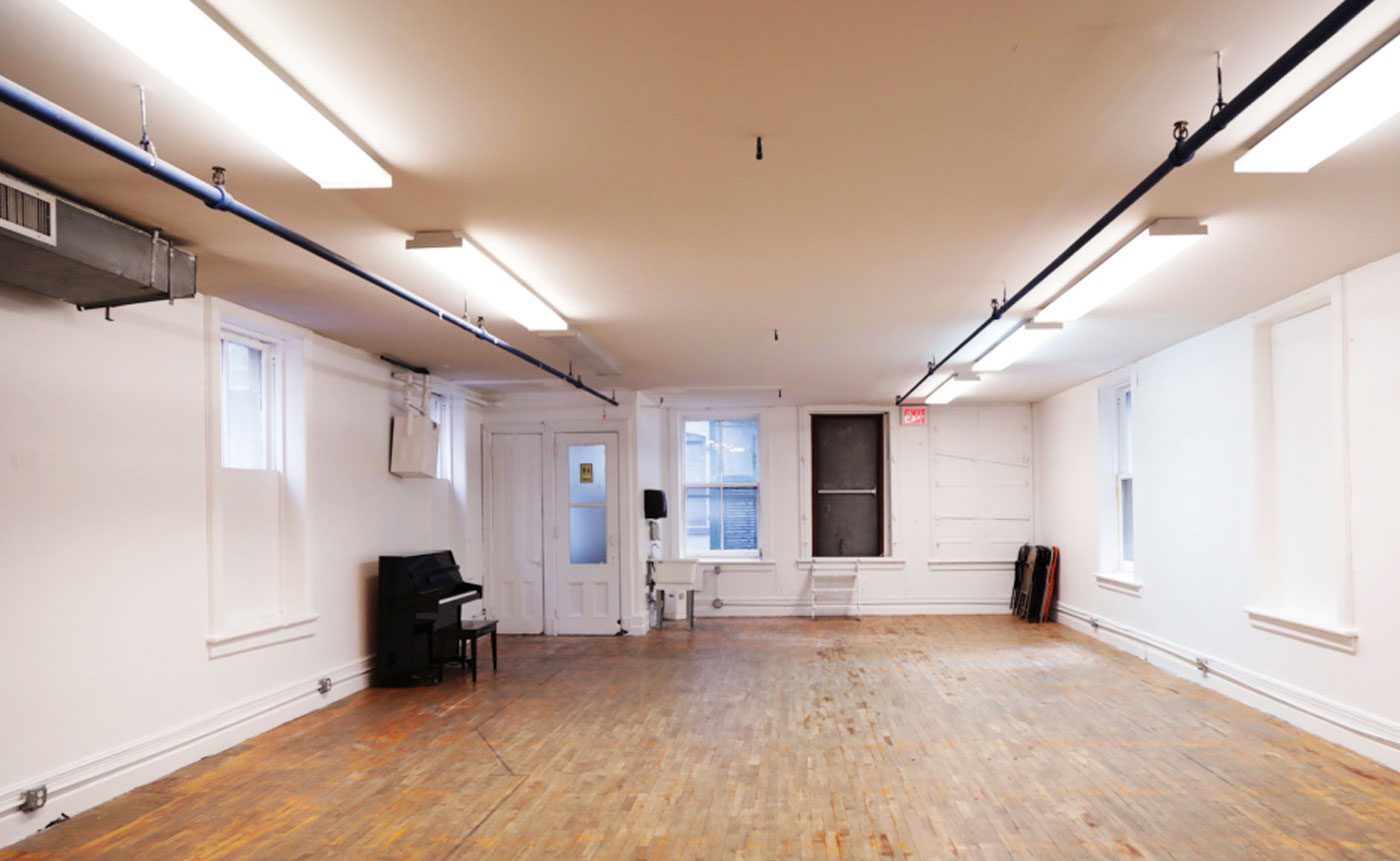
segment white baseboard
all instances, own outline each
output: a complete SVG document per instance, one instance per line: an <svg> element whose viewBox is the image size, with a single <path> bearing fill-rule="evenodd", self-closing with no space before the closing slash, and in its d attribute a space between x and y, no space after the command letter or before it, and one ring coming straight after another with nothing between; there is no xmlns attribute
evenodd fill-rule
<svg viewBox="0 0 1400 861"><path fill-rule="evenodd" d="M1243 667L1220 660L1075 607L1059 603L1057 607L1056 621L1144 659L1150 663L1286 721L1306 731L1364 755L1400 772L1400 724L1368 713Z"/></svg>
<svg viewBox="0 0 1400 861"><path fill-rule="evenodd" d="M934 597L915 596L904 598L878 598L862 599L860 605L863 615L968 615L1009 613L1008 600L1004 597ZM722 598L723 607L719 609L711 607L708 600L703 602L697 597L696 618L809 616L811 611L810 600L770 597L736 598ZM830 605L831 609L818 616L837 616L837 605Z"/></svg>
<svg viewBox="0 0 1400 861"><path fill-rule="evenodd" d="M39 831L65 813L71 816L175 771L202 758L227 749L247 739L368 687L372 658L363 658L278 690L252 698L169 729L0 790L5 808L0 814L0 847L7 846ZM21 813L16 807L25 790L43 785L48 787L48 804L34 813ZM333 686L327 694L318 693L317 684L320 677L330 677Z"/></svg>

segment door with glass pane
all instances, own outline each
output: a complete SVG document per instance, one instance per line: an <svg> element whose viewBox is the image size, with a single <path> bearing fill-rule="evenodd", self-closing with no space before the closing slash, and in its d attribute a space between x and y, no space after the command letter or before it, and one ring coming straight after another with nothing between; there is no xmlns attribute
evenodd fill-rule
<svg viewBox="0 0 1400 861"><path fill-rule="evenodd" d="M553 615L557 634L614 634L620 629L621 600L617 471L617 435L613 433L561 433L556 435L556 523L555 534L556 576L552 577Z"/></svg>

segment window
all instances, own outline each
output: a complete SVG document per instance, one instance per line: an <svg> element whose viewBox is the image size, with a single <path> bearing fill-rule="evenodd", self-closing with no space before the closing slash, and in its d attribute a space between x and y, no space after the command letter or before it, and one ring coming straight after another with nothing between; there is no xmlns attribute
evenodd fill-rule
<svg viewBox="0 0 1400 861"><path fill-rule="evenodd" d="M430 402L430 418L436 424L438 432L437 463L435 475L438 479L452 480L452 441L451 402L445 395L433 393Z"/></svg>
<svg viewBox="0 0 1400 861"><path fill-rule="evenodd" d="M1118 557L1118 570L1128 572L1133 571L1134 549L1134 535L1132 423L1133 392L1130 384L1116 388L1114 400L1115 404L1116 453L1115 484Z"/></svg>
<svg viewBox="0 0 1400 861"><path fill-rule="evenodd" d="M757 418L689 419L682 422L684 525L684 556L724 555L758 556L759 456L759 431Z"/></svg>
<svg viewBox="0 0 1400 861"><path fill-rule="evenodd" d="M1098 466L1096 483L1098 502L1098 566L1095 574L1099 587L1133 596L1139 596L1142 586L1135 568L1137 546L1133 416L1136 398L1136 375L1128 371L1098 386Z"/></svg>
<svg viewBox="0 0 1400 861"><path fill-rule="evenodd" d="M811 466L813 495L812 524L812 552L815 557L876 557L884 555L884 455L885 413L856 415L812 415Z"/></svg>
<svg viewBox="0 0 1400 861"><path fill-rule="evenodd" d="M607 564L608 510L606 444L601 444L568 445L567 453L569 482L568 497L569 540L569 564L574 565Z"/></svg>
<svg viewBox="0 0 1400 861"><path fill-rule="evenodd" d="M279 470L277 393L278 387L278 343L226 328L221 334L221 463L226 469Z"/></svg>
<svg viewBox="0 0 1400 861"><path fill-rule="evenodd" d="M218 444L210 448L207 462L210 498L206 511L210 553L209 576L210 625L206 639L210 658L219 658L315 634L316 614L312 611L306 536L307 460L307 356L311 333L278 320L213 299L207 340L206 391Z"/></svg>

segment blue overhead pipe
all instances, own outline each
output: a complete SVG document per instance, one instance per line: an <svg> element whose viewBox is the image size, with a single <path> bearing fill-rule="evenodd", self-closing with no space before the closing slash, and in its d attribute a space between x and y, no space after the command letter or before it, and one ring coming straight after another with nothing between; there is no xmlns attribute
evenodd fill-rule
<svg viewBox="0 0 1400 861"><path fill-rule="evenodd" d="M180 169L159 160L155 155L50 101L5 77L0 75L0 102L154 177L159 180L200 200L213 209L228 212L368 282L581 390L615 406L619 401L583 383L580 377L560 370L512 345L487 331L396 284L363 268L332 250L235 199L224 186L205 182Z"/></svg>

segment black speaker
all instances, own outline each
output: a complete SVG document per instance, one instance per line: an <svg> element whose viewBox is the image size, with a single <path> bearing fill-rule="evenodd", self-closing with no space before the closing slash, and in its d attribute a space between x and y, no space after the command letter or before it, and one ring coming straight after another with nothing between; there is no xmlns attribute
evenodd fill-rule
<svg viewBox="0 0 1400 861"><path fill-rule="evenodd" d="M645 489L644 494L644 518L650 520L657 519L663 519L667 517L667 505L664 491L657 489Z"/></svg>

